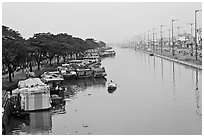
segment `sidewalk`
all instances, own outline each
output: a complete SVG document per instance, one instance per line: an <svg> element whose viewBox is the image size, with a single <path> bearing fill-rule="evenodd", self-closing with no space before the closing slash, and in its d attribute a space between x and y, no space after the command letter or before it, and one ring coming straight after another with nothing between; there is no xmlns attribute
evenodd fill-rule
<svg viewBox="0 0 204 137"><path fill-rule="evenodd" d="M189 66L199 69L203 70L202 69L202 58L198 57L198 59L196 62L195 56L185 55L183 55L180 53L175 52L175 54L173 57L172 53L166 51L162 51L162 53L159 51L151 51L151 53L153 53L155 56L167 59L168 60L169 60L185 65ZM149 54L150 52L148 52L144 51Z"/></svg>

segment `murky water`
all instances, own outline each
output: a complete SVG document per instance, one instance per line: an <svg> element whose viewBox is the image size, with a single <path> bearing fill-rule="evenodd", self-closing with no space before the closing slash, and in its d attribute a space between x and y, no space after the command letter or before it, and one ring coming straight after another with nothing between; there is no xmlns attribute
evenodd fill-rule
<svg viewBox="0 0 204 137"><path fill-rule="evenodd" d="M162 59L157 57L153 57L141 52L128 49L123 49L115 48L117 55L114 57L106 58L102 59L102 65L106 68L107 74L107 79L91 79L72 81L65 81L64 83L67 87L65 108L61 114L57 113L53 114L49 111L36 112L32 112L30 121L12 119L8 128L9 134L55 134L62 135L71 134L73 135L78 134L82 135L91 134L95 134L99 135L104 134L114 135L132 134L137 135L160 134L202 134L202 71L201 71ZM111 79L118 84L117 90L111 94L107 92L107 84Z"/></svg>

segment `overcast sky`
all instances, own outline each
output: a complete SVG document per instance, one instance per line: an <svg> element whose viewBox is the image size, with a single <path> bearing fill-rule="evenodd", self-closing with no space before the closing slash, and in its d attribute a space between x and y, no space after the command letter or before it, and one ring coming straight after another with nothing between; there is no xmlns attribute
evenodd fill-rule
<svg viewBox="0 0 204 137"><path fill-rule="evenodd" d="M110 42L119 42L132 37L138 34L146 32L149 30L152 31L153 28L157 28L158 32L160 29L160 25L163 24L167 25L164 30L171 29L171 19L179 19L179 21L174 23L174 27L181 26L180 32L187 31L185 32L190 32L190 25L186 25L189 23L194 22L194 9L202 9L202 4L197 2L197 3L190 2L180 3L177 2L173 3L156 3L158 2L151 3L147 2L143 3L136 2L128 3L117 2L109 3L87 3L89 2L81 3L73 3L67 2L61 3L45 2L43 3L39 2L34 3L28 2L29 3L11 2L7 3L3 2L2 5L2 23L12 29L19 31L23 37L27 38L32 37L34 33L43 32L50 32L54 34L65 32L74 36L83 38L84 39L92 37L97 40L102 40L107 43ZM201 27L202 16L202 12L197 12L198 22L198 27ZM175 34L177 30L175 27Z"/></svg>

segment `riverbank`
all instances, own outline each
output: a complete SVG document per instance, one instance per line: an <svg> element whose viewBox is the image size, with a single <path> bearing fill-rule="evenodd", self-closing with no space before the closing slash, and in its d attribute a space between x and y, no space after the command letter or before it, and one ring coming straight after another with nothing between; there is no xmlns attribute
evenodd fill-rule
<svg viewBox="0 0 204 137"><path fill-rule="evenodd" d="M149 52L145 51L144 52L149 54L151 53L155 54L153 55L155 56L169 60L177 63L192 67L198 69L202 70L202 58L198 57L198 60L196 61L195 57L194 57L187 55L182 55L178 53L175 53L174 57L170 52L163 51L162 53L157 51L153 51Z"/></svg>

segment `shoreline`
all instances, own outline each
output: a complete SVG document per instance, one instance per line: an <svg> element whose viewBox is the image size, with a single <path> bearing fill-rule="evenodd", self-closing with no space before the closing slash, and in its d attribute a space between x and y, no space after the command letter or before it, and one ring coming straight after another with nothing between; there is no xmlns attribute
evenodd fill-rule
<svg viewBox="0 0 204 137"><path fill-rule="evenodd" d="M177 59L171 58L167 56L158 54L157 53L144 51L144 53L150 54L154 54L154 56L166 59L167 60L169 60L180 64L192 67L197 69L202 70L202 65L198 65L194 64L184 61Z"/></svg>

